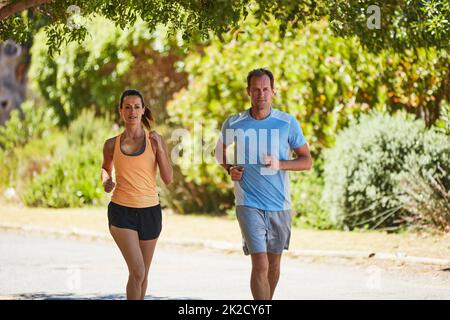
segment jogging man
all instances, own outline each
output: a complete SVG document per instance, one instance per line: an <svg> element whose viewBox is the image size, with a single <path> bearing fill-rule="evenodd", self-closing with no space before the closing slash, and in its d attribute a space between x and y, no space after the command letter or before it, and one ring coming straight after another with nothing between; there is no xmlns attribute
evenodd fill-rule
<svg viewBox="0 0 450 320"><path fill-rule="evenodd" d="M247 92L251 101L251 108L227 118L222 127L222 131L216 149L216 160L226 169L234 182L236 213L243 239L243 250L245 255L251 255L252 267L250 286L254 300L272 299L280 274L280 263L283 249L288 249L290 239L292 218L288 171L310 170L312 166L312 159L299 123L293 115L272 108L271 101L274 94L274 76L269 70L260 68L252 71L247 75ZM226 155L226 147L234 143L235 152L232 165ZM292 151L297 155L292 160Z"/></svg>

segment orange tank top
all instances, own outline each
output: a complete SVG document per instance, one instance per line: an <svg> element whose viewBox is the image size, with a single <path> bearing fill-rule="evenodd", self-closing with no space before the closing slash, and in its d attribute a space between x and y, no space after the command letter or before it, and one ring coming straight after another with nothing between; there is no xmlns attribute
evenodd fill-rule
<svg viewBox="0 0 450 320"><path fill-rule="evenodd" d="M113 163L115 171L116 181L116 185L112 196L111 201L117 204L129 207L138 208L150 207L159 204L159 200L156 181L157 162L148 137L148 132L145 130L145 143L144 152L138 155L127 155L121 149L120 143L122 134L118 135L115 140L115 144L113 158Z"/></svg>

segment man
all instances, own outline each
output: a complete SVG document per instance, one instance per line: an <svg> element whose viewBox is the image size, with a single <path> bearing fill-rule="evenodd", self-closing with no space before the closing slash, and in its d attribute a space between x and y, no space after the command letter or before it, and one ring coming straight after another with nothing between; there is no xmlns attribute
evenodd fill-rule
<svg viewBox="0 0 450 320"><path fill-rule="evenodd" d="M298 121L291 115L272 108L271 101L274 94L274 76L269 70L260 68L252 71L247 75L247 92L251 101L251 108L228 118L222 126L222 132L216 147L216 160L227 170L235 184L235 195L236 213L243 239L243 248L245 256L251 254L252 268L250 285L254 300L272 299L280 274L280 262L283 249L288 249L290 239L292 215L291 210L288 171L310 170L312 166L312 158ZM227 145L235 144L234 164L229 163L226 154ZM292 151L296 153L296 159L291 159Z"/></svg>

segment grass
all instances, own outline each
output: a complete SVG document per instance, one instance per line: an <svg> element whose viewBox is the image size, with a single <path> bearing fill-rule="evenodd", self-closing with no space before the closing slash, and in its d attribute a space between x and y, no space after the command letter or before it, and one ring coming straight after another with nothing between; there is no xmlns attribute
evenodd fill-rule
<svg viewBox="0 0 450 320"><path fill-rule="evenodd" d="M396 253L402 253L412 256L417 256L446 259L450 258L450 233L439 235L411 233L389 234L384 232L370 231L357 231L349 232L332 230L322 231L303 229L293 227L290 248L298 250L335 250ZM106 208L58 209L36 208L29 208L10 205L0 205L0 225L11 224L28 225L61 230L82 229L91 231L108 233ZM236 220L228 217L212 217L200 215L177 215L165 210L163 217L163 230L160 239L193 240L206 240L223 241L237 243L241 242L240 230Z"/></svg>

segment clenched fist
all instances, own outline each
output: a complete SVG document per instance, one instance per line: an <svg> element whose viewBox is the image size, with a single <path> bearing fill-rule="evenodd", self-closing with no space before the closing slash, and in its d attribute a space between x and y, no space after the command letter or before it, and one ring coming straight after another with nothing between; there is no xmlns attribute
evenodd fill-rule
<svg viewBox="0 0 450 320"><path fill-rule="evenodd" d="M157 150L161 150L163 147L162 139L160 135L154 130L150 132L149 133L149 137L154 145L155 145Z"/></svg>
<svg viewBox="0 0 450 320"><path fill-rule="evenodd" d="M115 183L113 182L112 178L110 178L103 183L104 191L107 193L111 192L114 188L115 187Z"/></svg>
<svg viewBox="0 0 450 320"><path fill-rule="evenodd" d="M271 156L267 155L266 157L265 155L263 160L266 167L266 168L274 170L280 170L280 164L279 160L275 156Z"/></svg>
<svg viewBox="0 0 450 320"><path fill-rule="evenodd" d="M230 173L231 178L233 181L237 181L241 180L242 176L244 172L244 168L240 166L233 166L232 168L231 166Z"/></svg>

